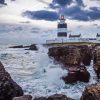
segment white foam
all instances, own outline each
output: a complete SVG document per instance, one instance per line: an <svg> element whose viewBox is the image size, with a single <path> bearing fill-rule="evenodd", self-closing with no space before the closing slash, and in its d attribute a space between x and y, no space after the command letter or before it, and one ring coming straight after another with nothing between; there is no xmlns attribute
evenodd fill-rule
<svg viewBox="0 0 100 100"><path fill-rule="evenodd" d="M96 75L94 72L92 65L92 63L91 62L91 66L87 66L88 71L89 71L91 76L90 81L89 83L77 82L77 84L65 84L61 78L63 76L67 74L67 71L62 69L61 66L62 65L56 64L52 61L54 60L49 58L47 52L48 52L48 48L44 47L40 45L38 45L39 50L37 51L31 51L20 49L10 49L12 48L6 49L1 49L0 53L0 59L3 63L6 69L11 75L14 80L22 87L26 95L27 94L31 94L34 96L32 97L41 96L48 96L57 93L61 93L73 98L77 100L79 99L82 94L83 91L85 87L86 86L93 83L97 82ZM3 54L5 54L5 56L1 56Z"/></svg>

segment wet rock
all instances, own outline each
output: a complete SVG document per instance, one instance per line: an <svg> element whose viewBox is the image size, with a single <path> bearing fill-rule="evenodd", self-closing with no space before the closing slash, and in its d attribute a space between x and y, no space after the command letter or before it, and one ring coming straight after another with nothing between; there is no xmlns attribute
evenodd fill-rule
<svg viewBox="0 0 100 100"><path fill-rule="evenodd" d="M85 69L85 65L89 65L91 61L91 57L90 57L91 55L89 49L88 49L86 45L86 47L84 46L68 46L64 47L54 47L50 48L48 53L50 57L52 57L56 60L62 63L63 64L65 69L68 70L68 75L62 78L65 82L66 83L73 83L79 81L85 82L89 82L90 76L90 75L86 68ZM82 52L83 50L83 54Z"/></svg>
<svg viewBox="0 0 100 100"><path fill-rule="evenodd" d="M33 99L34 100L47 100L47 98L45 97L41 97Z"/></svg>
<svg viewBox="0 0 100 100"><path fill-rule="evenodd" d="M47 98L47 100L73 100L65 95L60 94L56 94L54 95L53 95Z"/></svg>
<svg viewBox="0 0 100 100"><path fill-rule="evenodd" d="M80 62L84 64L85 66L89 66L91 62L92 56L92 52L91 47L87 46L88 45L84 45L78 46L79 45L75 46L73 46L69 45L71 46L61 47L54 47L50 48L48 53L49 55L49 56L53 57L58 61L59 61L64 64L67 65L80 65Z"/></svg>
<svg viewBox="0 0 100 100"><path fill-rule="evenodd" d="M69 46L65 47L55 47L49 48L49 53L48 51L49 56L56 58L54 59L64 64L65 65L71 66L75 66L78 65L79 66L81 62L81 58L80 51L77 47L73 46Z"/></svg>
<svg viewBox="0 0 100 100"><path fill-rule="evenodd" d="M16 46L12 46L8 48L23 48L23 45L20 45Z"/></svg>
<svg viewBox="0 0 100 100"><path fill-rule="evenodd" d="M24 50L38 50L37 46L34 44L27 46L20 45L16 46L12 46L8 48L27 48Z"/></svg>
<svg viewBox="0 0 100 100"><path fill-rule="evenodd" d="M12 100L12 98L18 96L22 96L23 94L22 88L15 82L14 82L10 76L11 75L7 72L6 71L4 68L4 67L0 61L0 100Z"/></svg>
<svg viewBox="0 0 100 100"><path fill-rule="evenodd" d="M61 94L55 94L48 97L49 98L43 97L33 99L35 100L73 100L65 95Z"/></svg>
<svg viewBox="0 0 100 100"><path fill-rule="evenodd" d="M100 75L100 46L97 46L94 50L93 55L93 59L94 65L93 66L96 73L99 79L100 77L99 73Z"/></svg>
<svg viewBox="0 0 100 100"><path fill-rule="evenodd" d="M38 50L37 46L35 44L31 44L33 45L30 45L29 50Z"/></svg>
<svg viewBox="0 0 100 100"><path fill-rule="evenodd" d="M5 69L2 63L0 61L0 73L6 72L5 71Z"/></svg>
<svg viewBox="0 0 100 100"><path fill-rule="evenodd" d="M68 75L63 77L62 79L66 82L64 83L73 83L78 81L85 82L89 82L90 76L90 75L86 68L85 67L85 66L76 67L78 66L75 67L75 65L73 69L73 67L68 68Z"/></svg>
<svg viewBox="0 0 100 100"><path fill-rule="evenodd" d="M83 46L78 46L78 47L80 50L82 62L85 66L89 66L91 62L92 58L92 52L91 47L89 47L86 45L81 45Z"/></svg>
<svg viewBox="0 0 100 100"><path fill-rule="evenodd" d="M13 100L32 100L32 96L30 95L23 95L25 96L15 97L14 96Z"/></svg>
<svg viewBox="0 0 100 100"><path fill-rule="evenodd" d="M80 100L100 100L100 84L94 84L92 85L91 85L85 88L85 89Z"/></svg>

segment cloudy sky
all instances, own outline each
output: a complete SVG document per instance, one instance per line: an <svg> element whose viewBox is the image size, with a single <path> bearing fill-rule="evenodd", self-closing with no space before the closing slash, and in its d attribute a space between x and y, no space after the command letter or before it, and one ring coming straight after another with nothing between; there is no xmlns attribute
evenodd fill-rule
<svg viewBox="0 0 100 100"><path fill-rule="evenodd" d="M0 23L11 23L15 24L18 23L25 23L37 26L37 27L50 28L56 28L57 22L58 19L60 14L64 14L66 18L66 22L68 23L68 29L69 31L78 32L82 32L89 33L87 32L94 33L100 33L100 0L0 0Z"/></svg>

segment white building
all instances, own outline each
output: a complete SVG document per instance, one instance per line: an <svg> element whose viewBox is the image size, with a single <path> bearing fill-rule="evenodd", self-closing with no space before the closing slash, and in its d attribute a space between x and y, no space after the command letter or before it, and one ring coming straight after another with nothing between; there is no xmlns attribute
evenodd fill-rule
<svg viewBox="0 0 100 100"><path fill-rule="evenodd" d="M73 35L74 34L69 34L69 39L72 40L80 40L81 38L81 34L77 34Z"/></svg>

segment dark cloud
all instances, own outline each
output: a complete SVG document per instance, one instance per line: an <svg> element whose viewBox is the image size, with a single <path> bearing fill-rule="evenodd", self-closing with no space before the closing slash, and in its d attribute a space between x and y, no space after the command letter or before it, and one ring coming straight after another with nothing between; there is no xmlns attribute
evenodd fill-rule
<svg viewBox="0 0 100 100"><path fill-rule="evenodd" d="M7 5L5 2L5 0L0 0L0 4Z"/></svg>
<svg viewBox="0 0 100 100"><path fill-rule="evenodd" d="M76 1L79 6L83 6L84 8L84 5L83 0L76 0Z"/></svg>
<svg viewBox="0 0 100 100"><path fill-rule="evenodd" d="M94 7L90 8L90 10L85 10L80 7L76 5L77 6L67 7L61 10L64 10L60 12L64 12L63 13L66 17L66 18L75 20L84 21L89 21L100 20L100 10L98 8ZM41 20L43 20L54 21L58 19L59 14L57 14L57 12L48 11L44 10L39 10L41 11L27 11L23 13L23 16L26 16L32 19Z"/></svg>
<svg viewBox="0 0 100 100"><path fill-rule="evenodd" d="M81 8L78 6L75 6L71 7L64 9L64 13L68 18L82 21L91 21L100 19L100 11L97 7L93 7L89 9L91 10L85 10Z"/></svg>
<svg viewBox="0 0 100 100"><path fill-rule="evenodd" d="M72 6L74 7L70 7L63 9L63 12L67 18L71 19L84 21L88 21L88 17L86 11L82 10L79 6Z"/></svg>
<svg viewBox="0 0 100 100"><path fill-rule="evenodd" d="M57 12L43 10L37 11L27 11L23 13L23 15L28 17L32 19L40 20L44 20L53 21L57 20L59 15L62 14L64 14L68 20L69 19L83 21L89 21L100 20L100 8L96 7L92 7L88 10L85 10L84 7L85 7L83 1L84 0L53 0L51 4L48 6L54 10L58 10L59 11L58 15ZM67 6L65 5L70 5L71 3L75 3L76 1L76 5L72 6Z"/></svg>
<svg viewBox="0 0 100 100"><path fill-rule="evenodd" d="M57 8L55 7L59 8L62 7L62 8L76 2L77 5L79 6L83 6L84 8L84 5L83 0L53 0L51 4L50 5L51 8ZM58 7L57 5L58 3Z"/></svg>
<svg viewBox="0 0 100 100"><path fill-rule="evenodd" d="M4 4L5 0L0 0L0 4Z"/></svg>
<svg viewBox="0 0 100 100"><path fill-rule="evenodd" d="M41 20L43 20L54 21L58 19L58 14L57 13L52 11L41 10L39 11L27 11L22 14L24 16L26 16L32 19Z"/></svg>
<svg viewBox="0 0 100 100"><path fill-rule="evenodd" d="M59 5L55 5L51 3L50 5L49 3L49 7L53 9L55 9L59 8Z"/></svg>
<svg viewBox="0 0 100 100"><path fill-rule="evenodd" d="M89 8L92 10L87 12L89 17L91 18L89 19L95 20L96 19L100 19L100 9L96 7L91 7L93 8Z"/></svg>
<svg viewBox="0 0 100 100"><path fill-rule="evenodd" d="M70 5L71 4L73 0L53 0L53 2L51 3L55 4L59 4L61 6Z"/></svg>

